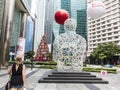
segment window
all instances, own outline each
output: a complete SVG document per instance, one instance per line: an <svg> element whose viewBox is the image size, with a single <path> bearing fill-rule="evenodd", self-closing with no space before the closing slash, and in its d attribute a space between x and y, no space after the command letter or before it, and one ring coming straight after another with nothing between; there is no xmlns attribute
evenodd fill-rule
<svg viewBox="0 0 120 90"><path fill-rule="evenodd" d="M96 40L99 41L101 41L101 39Z"/></svg>
<svg viewBox="0 0 120 90"><path fill-rule="evenodd" d="M106 36L106 34L101 35L104 36Z"/></svg>
<svg viewBox="0 0 120 90"><path fill-rule="evenodd" d="M93 40L93 42L96 42L96 40Z"/></svg>
<svg viewBox="0 0 120 90"><path fill-rule="evenodd" d="M115 39L119 38L119 36L114 36Z"/></svg>
<svg viewBox="0 0 120 90"><path fill-rule="evenodd" d="M117 31L115 32L114 33L114 34L118 34L118 31Z"/></svg>
<svg viewBox="0 0 120 90"><path fill-rule="evenodd" d="M102 32L105 32L107 30L102 30Z"/></svg>
<svg viewBox="0 0 120 90"><path fill-rule="evenodd" d="M113 37L108 37L108 40L111 40L112 38Z"/></svg>
<svg viewBox="0 0 120 90"><path fill-rule="evenodd" d="M114 22L113 25L117 25L117 22Z"/></svg>
<svg viewBox="0 0 120 90"><path fill-rule="evenodd" d="M101 39L104 41L107 39L105 38Z"/></svg>
<svg viewBox="0 0 120 90"><path fill-rule="evenodd" d="M99 23L96 25L99 26L101 24Z"/></svg>
<svg viewBox="0 0 120 90"><path fill-rule="evenodd" d="M120 43L118 42L120 41L115 41L116 44Z"/></svg>
<svg viewBox="0 0 120 90"><path fill-rule="evenodd" d="M111 31L111 28L109 28L108 31Z"/></svg>
<svg viewBox="0 0 120 90"><path fill-rule="evenodd" d="M104 22L101 23L104 24L105 24L105 20Z"/></svg>
<svg viewBox="0 0 120 90"><path fill-rule="evenodd" d="M118 27L114 27L114 30L118 29Z"/></svg>
<svg viewBox="0 0 120 90"><path fill-rule="evenodd" d="M96 36L99 37L100 37L100 35Z"/></svg>
<svg viewBox="0 0 120 90"><path fill-rule="evenodd" d="M107 25L108 27L112 25L110 24Z"/></svg>
<svg viewBox="0 0 120 90"><path fill-rule="evenodd" d="M96 29L99 30L101 28L99 27Z"/></svg>
<svg viewBox="0 0 120 90"><path fill-rule="evenodd" d="M108 33L108 35L112 35L112 33Z"/></svg>
<svg viewBox="0 0 120 90"><path fill-rule="evenodd" d="M102 28L105 28L105 26L102 26Z"/></svg>
<svg viewBox="0 0 120 90"><path fill-rule="evenodd" d="M97 31L97 33L100 33L100 31Z"/></svg>

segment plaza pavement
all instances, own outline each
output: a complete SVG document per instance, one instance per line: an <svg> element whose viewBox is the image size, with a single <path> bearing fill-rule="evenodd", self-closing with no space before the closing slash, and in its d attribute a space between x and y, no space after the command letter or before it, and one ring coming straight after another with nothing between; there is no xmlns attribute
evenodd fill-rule
<svg viewBox="0 0 120 90"><path fill-rule="evenodd" d="M26 69L26 73L27 75L30 74L27 78L27 90L120 90L120 68L114 67L112 68L116 68L118 70L118 74L109 74L105 76L103 76L99 73L92 73L90 74L97 75L97 77L101 77L103 79L110 82L108 83L110 84L81 84L77 83L79 84L73 83L64 83L66 84L62 83L38 83L38 79L39 80L41 76L46 75L44 74L48 72L52 70L50 69L37 69L29 70L31 69ZM1 72L0 70L0 90L4 90L5 89L1 88L2 87L5 85L9 78L9 76L7 75L1 76L7 72L7 70L2 70ZM93 67L98 67L96 66L90 66ZM33 72L35 73L32 73Z"/></svg>

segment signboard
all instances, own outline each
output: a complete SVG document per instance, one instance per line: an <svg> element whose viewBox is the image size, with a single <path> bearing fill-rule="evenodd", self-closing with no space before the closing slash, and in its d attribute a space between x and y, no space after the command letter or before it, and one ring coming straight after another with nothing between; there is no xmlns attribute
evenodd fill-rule
<svg viewBox="0 0 120 90"><path fill-rule="evenodd" d="M16 57L22 57L22 60L24 60L24 56L25 46L25 38L19 37L17 45L17 47L16 51L17 49L16 53Z"/></svg>

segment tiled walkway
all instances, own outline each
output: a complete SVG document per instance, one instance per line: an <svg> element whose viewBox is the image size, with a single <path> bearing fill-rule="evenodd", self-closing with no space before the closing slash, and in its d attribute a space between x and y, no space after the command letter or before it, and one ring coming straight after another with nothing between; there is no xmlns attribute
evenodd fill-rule
<svg viewBox="0 0 120 90"><path fill-rule="evenodd" d="M38 81L40 78L42 76L49 71L52 71L49 69L40 69L37 71L36 69L32 70L28 69L26 70L27 76L30 72L31 73L27 79L27 90L120 90L120 68L116 68L118 69L118 74L109 74L105 76L103 76L99 73L92 73L93 75L97 75L97 77L101 77L103 79L110 82L108 83L110 84L76 84L72 83L68 84L70 83L65 84L57 83L58 84L54 83L38 83ZM0 79L0 88L4 86L8 80L9 76L8 78L8 75L3 75L5 76L1 76ZM5 71L0 71L0 75L4 74L5 73L7 72ZM0 89L0 90L4 90L5 89Z"/></svg>

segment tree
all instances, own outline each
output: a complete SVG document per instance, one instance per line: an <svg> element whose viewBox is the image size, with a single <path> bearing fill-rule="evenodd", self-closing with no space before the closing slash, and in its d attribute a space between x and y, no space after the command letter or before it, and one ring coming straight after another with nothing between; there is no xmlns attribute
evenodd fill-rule
<svg viewBox="0 0 120 90"><path fill-rule="evenodd" d="M98 56L101 61L101 65L103 65L103 61L106 57L107 56L103 54L99 54L99 56Z"/></svg>
<svg viewBox="0 0 120 90"><path fill-rule="evenodd" d="M25 58L30 59L32 59L35 54L34 51L29 51L25 53Z"/></svg>
<svg viewBox="0 0 120 90"><path fill-rule="evenodd" d="M120 54L120 46L119 46L116 44L111 42L109 43L103 43L98 45L97 48L94 49L90 56L91 57L99 62L99 60L100 60L103 59L101 60L106 59L107 61L108 62L112 62L112 59L115 54Z"/></svg>

